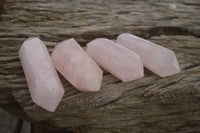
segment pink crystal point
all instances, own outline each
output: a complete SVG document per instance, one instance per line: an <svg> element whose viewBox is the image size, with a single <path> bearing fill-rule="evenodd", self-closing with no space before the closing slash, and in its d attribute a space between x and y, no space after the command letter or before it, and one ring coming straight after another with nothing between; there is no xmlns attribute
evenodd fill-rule
<svg viewBox="0 0 200 133"><path fill-rule="evenodd" d="M136 52L140 57L141 58L144 65L147 68L158 75L162 77L165 77L180 72L179 64L178 64L175 53L173 51L156 44L141 38L131 34L126 33L119 35L117 38L117 43L118 43Z"/></svg>
<svg viewBox="0 0 200 133"><path fill-rule="evenodd" d="M102 67L109 72L124 82L130 81L133 80L138 79L144 76L143 67L142 63L138 55L132 51L118 44L117 44L110 40L102 38L100 38L92 41L87 44L87 48L86 50L89 55Z"/></svg>
<svg viewBox="0 0 200 133"><path fill-rule="evenodd" d="M25 40L21 47L19 51L19 56L25 75L28 85L33 102L45 109L49 111L54 112L58 105L64 93L64 90L60 80L54 67L46 47L42 41L37 38L30 38L26 40Z"/></svg>
<svg viewBox="0 0 200 133"><path fill-rule="evenodd" d="M54 64L56 68L72 85L77 89L81 91L97 91L100 89L103 75L103 71L101 69L87 54L73 38L68 40L67 40L60 43L56 46L52 54L52 59Z"/></svg>

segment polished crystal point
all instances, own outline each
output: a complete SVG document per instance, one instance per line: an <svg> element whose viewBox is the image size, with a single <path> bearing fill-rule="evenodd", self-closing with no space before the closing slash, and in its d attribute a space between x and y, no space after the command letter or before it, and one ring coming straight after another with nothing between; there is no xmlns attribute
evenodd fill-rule
<svg viewBox="0 0 200 133"><path fill-rule="evenodd" d="M54 49L53 53L52 54L52 59L54 64L56 68L72 85L77 89L81 91L97 91L100 89L102 80L103 72L99 66L93 61L76 41L73 38L59 43Z"/></svg>
<svg viewBox="0 0 200 133"><path fill-rule="evenodd" d="M165 77L180 72L179 63L178 65L177 59L175 53L171 50L156 44L149 41L128 33L126 33L119 35L117 38L117 43L118 43L124 46L137 53L140 57L143 63L143 65L151 71L162 77Z"/></svg>
<svg viewBox="0 0 200 133"><path fill-rule="evenodd" d="M21 47L19 51L19 56L25 75L28 85L33 102L45 109L52 112L55 111L56 108L61 100L62 97L64 93L64 90L60 80L54 67L46 47L42 41L37 38L30 38L26 40L25 40Z"/></svg>
<svg viewBox="0 0 200 133"><path fill-rule="evenodd" d="M103 38L98 38L100 39L96 39L88 43L87 46L86 50L88 54L89 55L102 67L107 71L124 82L130 81L133 80L138 79L144 76L143 67L142 63L139 56L134 52L118 44L117 44L110 40Z"/></svg>

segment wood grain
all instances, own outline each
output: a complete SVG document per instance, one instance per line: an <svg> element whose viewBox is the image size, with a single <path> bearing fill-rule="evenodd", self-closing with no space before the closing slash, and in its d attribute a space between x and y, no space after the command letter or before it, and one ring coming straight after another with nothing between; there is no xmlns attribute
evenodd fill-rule
<svg viewBox="0 0 200 133"><path fill-rule="evenodd" d="M61 0L57 1L49 0L42 0L38 1L28 0L7 0L4 6L4 12L0 17L0 106L18 118L24 119L43 126L51 130L59 130L72 131L78 133L113 133L144 132L153 133L158 132L169 133L189 133L200 132L200 42L200 0L180 0L152 0L148 1L144 0L98 0L94 1L84 0L67 1ZM88 42L99 37L104 37L115 40L118 35L125 32L128 32L144 38L175 51L181 68L181 73L165 78L161 78L145 69L145 77L135 81L124 83L120 81L108 73L104 74L102 87L99 92L87 93L77 91L60 75L61 79L66 91L64 96L56 112L52 113L46 111L34 104L31 99L20 62L19 63L18 52L19 48L25 39L31 36L36 36L41 38L47 46L50 53L57 42L74 37L83 47Z"/></svg>

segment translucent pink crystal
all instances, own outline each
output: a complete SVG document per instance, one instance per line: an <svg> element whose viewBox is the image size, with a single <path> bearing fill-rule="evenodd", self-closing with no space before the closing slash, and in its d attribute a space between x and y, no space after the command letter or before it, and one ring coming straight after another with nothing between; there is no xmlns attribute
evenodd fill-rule
<svg viewBox="0 0 200 133"><path fill-rule="evenodd" d="M67 40L60 43L56 46L52 54L52 59L54 64L56 68L72 85L77 89L81 91L97 91L100 89L102 80L103 73L101 69L87 54L73 38L68 40Z"/></svg>
<svg viewBox="0 0 200 133"><path fill-rule="evenodd" d="M64 90L60 80L54 67L46 47L42 41L37 38L30 38L26 40L25 40L21 47L19 51L19 56L25 75L28 85L33 102L45 109L52 112L55 111L56 108L61 100L62 97L64 93Z"/></svg>
<svg viewBox="0 0 200 133"><path fill-rule="evenodd" d="M117 38L117 43L118 43L136 52L140 57L141 58L144 65L147 68L158 75L162 77L165 77L180 72L179 64L178 64L175 53L173 51L156 44L141 38L131 34L126 33L119 35Z"/></svg>
<svg viewBox="0 0 200 133"><path fill-rule="evenodd" d="M143 70L143 66L141 61L138 55L132 51L118 44L117 44L110 40L102 38L100 38L92 41L87 44L87 48L86 50L89 55L102 67L109 72L124 82L130 81L133 80L138 79L144 76Z"/></svg>

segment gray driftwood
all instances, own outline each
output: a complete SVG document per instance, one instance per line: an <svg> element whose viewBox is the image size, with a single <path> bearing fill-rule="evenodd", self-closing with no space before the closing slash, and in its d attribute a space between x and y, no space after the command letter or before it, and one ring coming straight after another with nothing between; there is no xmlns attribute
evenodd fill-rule
<svg viewBox="0 0 200 133"><path fill-rule="evenodd" d="M32 0L7 0L0 16L0 106L13 115L19 118L31 121L31 122L49 130L56 130L72 131L78 133L125 133L142 132L153 133L157 132L170 133L189 133L200 132L200 29L200 0L140 0L136 1L128 0L77 0L73 1L55 0L40 0L36 1ZM18 56L18 51L20 46L25 39L31 36L38 36L43 40L49 49L50 53L57 42L74 37L83 47L88 42L99 37L104 37L115 40L118 34L128 32L139 36L166 47L175 51L181 68L181 73L165 78L161 78L145 69L145 77L136 81L123 83L108 73L104 73L102 89L99 92L89 93L80 92L76 90L61 76L66 92L57 110L53 113L48 112L39 107L32 102Z"/></svg>

